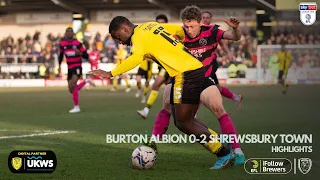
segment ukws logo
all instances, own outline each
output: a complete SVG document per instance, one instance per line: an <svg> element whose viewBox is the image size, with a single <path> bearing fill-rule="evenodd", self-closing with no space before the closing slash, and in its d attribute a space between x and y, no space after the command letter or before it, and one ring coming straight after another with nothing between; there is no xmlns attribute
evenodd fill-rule
<svg viewBox="0 0 320 180"><path fill-rule="evenodd" d="M25 151L21 150L23 151L12 151L9 156L8 159L8 166L11 172L14 173L52 173L56 169L57 161L55 154L51 151Z"/></svg>
<svg viewBox="0 0 320 180"><path fill-rule="evenodd" d="M300 19L303 24L308 26L314 24L315 20L316 22L316 18L317 4L314 2L302 2L304 3L300 3L299 7L300 13Z"/></svg>
<svg viewBox="0 0 320 180"><path fill-rule="evenodd" d="M306 174L311 170L312 164L312 160L309 158L300 158L298 161L298 168L302 174Z"/></svg>

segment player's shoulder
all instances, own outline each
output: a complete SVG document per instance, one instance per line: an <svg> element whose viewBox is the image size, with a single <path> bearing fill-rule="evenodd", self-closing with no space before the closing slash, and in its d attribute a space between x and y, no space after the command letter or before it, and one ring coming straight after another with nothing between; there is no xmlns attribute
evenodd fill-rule
<svg viewBox="0 0 320 180"><path fill-rule="evenodd" d="M208 25L203 25L202 24L201 29L204 33L204 31L216 31L220 29L221 30L222 30L221 26L217 24L212 24Z"/></svg>

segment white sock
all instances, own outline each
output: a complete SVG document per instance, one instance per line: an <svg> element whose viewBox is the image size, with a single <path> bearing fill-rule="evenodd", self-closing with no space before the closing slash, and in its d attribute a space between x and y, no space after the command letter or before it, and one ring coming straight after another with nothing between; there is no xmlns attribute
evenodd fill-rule
<svg viewBox="0 0 320 180"><path fill-rule="evenodd" d="M144 114L148 114L149 112L149 108L147 107L145 107L143 111L146 113Z"/></svg>
<svg viewBox="0 0 320 180"><path fill-rule="evenodd" d="M76 108L80 109L79 105L75 106L73 107Z"/></svg>
<svg viewBox="0 0 320 180"><path fill-rule="evenodd" d="M240 149L242 148L238 148L234 149L234 151L235 154L239 154L243 155L244 154L242 150Z"/></svg>

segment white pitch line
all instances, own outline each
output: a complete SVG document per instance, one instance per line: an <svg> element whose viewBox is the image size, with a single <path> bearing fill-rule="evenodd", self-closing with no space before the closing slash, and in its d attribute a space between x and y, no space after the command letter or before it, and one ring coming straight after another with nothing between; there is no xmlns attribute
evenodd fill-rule
<svg viewBox="0 0 320 180"><path fill-rule="evenodd" d="M54 132L57 130L26 130L20 129L22 130L18 129L0 129L0 132Z"/></svg>
<svg viewBox="0 0 320 180"><path fill-rule="evenodd" d="M54 131L50 132L44 133L31 134L25 135L9 136L0 136L0 139L4 139L17 138L33 137L38 136L44 136L58 134L63 134L74 133L77 131Z"/></svg>

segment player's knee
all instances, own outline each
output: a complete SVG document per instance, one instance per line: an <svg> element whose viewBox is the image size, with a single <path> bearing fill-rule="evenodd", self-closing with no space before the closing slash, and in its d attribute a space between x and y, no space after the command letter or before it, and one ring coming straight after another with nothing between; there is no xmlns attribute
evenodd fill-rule
<svg viewBox="0 0 320 180"><path fill-rule="evenodd" d="M178 129L182 132L187 134L191 134L192 133L193 125L192 126L191 121L177 121L176 124L175 124Z"/></svg>
<svg viewBox="0 0 320 180"><path fill-rule="evenodd" d="M215 117L219 117L223 115L224 113L225 115L225 110L222 104L214 104L216 105L212 105L211 108L212 112L217 116Z"/></svg>
<svg viewBox="0 0 320 180"><path fill-rule="evenodd" d="M162 85L163 81L160 77L158 80L157 78L153 84L152 89L153 90L159 90L160 86Z"/></svg>
<svg viewBox="0 0 320 180"><path fill-rule="evenodd" d="M169 101L169 99L167 103L166 100L163 105L163 108L161 109L164 109L169 112L171 113L171 105Z"/></svg>
<svg viewBox="0 0 320 180"><path fill-rule="evenodd" d="M73 93L73 92L75 88L75 87L76 86L72 85L70 86L69 87L69 92L72 93Z"/></svg>

